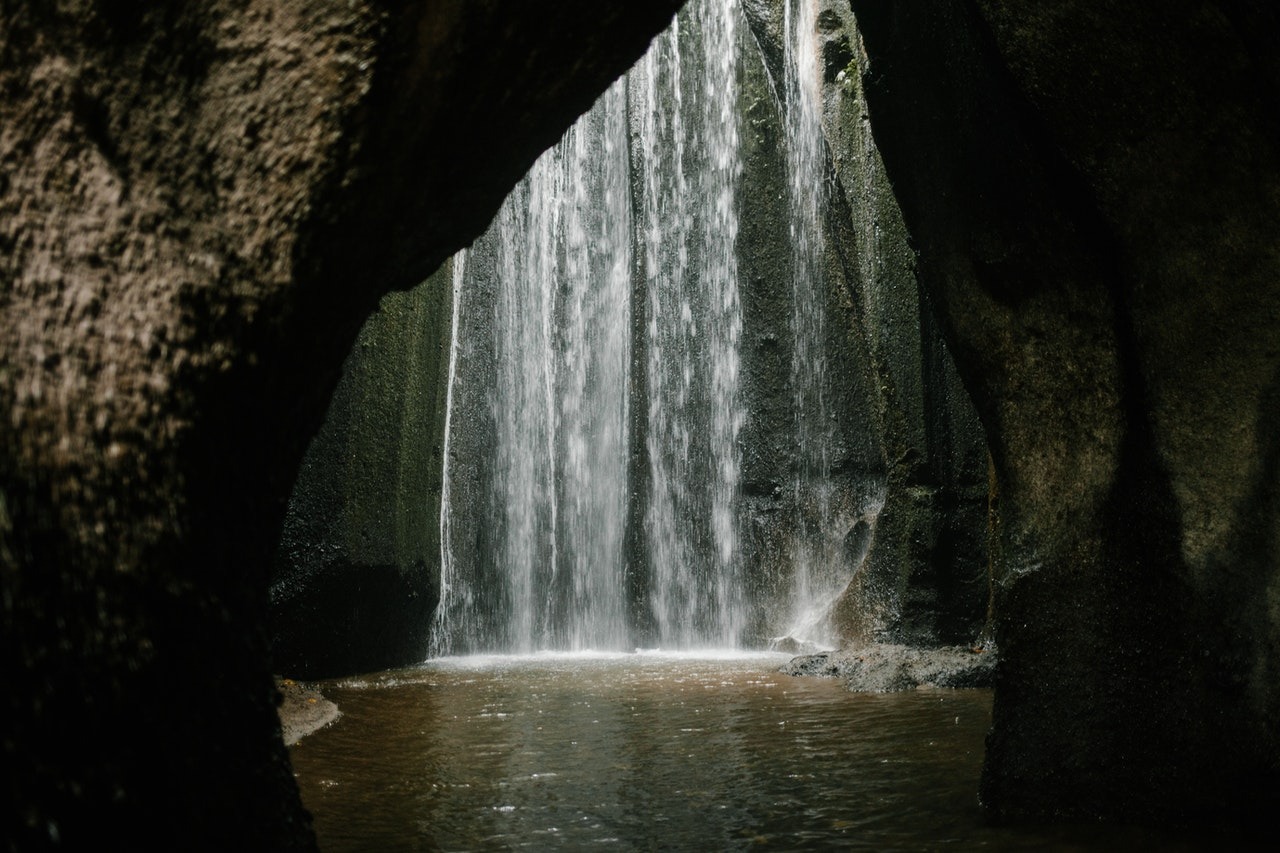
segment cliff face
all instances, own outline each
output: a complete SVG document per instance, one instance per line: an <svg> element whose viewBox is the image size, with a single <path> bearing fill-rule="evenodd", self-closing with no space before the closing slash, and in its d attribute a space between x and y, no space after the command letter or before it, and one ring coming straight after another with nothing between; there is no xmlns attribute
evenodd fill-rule
<svg viewBox="0 0 1280 853"><path fill-rule="evenodd" d="M982 798L998 817L1031 814L1198 820L1256 811L1275 790L1277 763L1277 483L1276 406L1280 356L1280 259L1273 245L1280 218L1280 155L1276 143L1276 59L1263 45L1277 33L1277 13L1260 3L1096 3L853 2L870 60L861 67L877 141L919 255L919 277L937 308L987 432L999 492L996 613L1001 662Z"/></svg>
<svg viewBox="0 0 1280 853"><path fill-rule="evenodd" d="M843 642L866 638L880 622L838 606L841 591L864 569L868 540L884 505L886 470L878 376L871 361L855 293L860 271L850 261L856 254L854 233L840 230L839 196L830 199L812 233L803 238L821 247L808 270L797 261L793 244L806 223L797 220L793 185L797 154L786 149L805 144L796 137L794 94L786 90L780 5L766 10L743 3L746 23L741 104L744 172L742 178L739 286L743 302L743 393L747 416L741 441L744 450L742 491L744 554L749 595L786 602L807 559L811 585L826 592L834 603L830 628ZM783 618L756 632L761 641L800 629ZM825 194L834 184L828 161L822 160L816 185L804 194ZM803 387L804 406L797 406L797 385Z"/></svg>
<svg viewBox="0 0 1280 853"><path fill-rule="evenodd" d="M425 282L409 291L388 294L358 335L319 431L309 446L293 488L272 575L269 625L275 670L305 679L385 669L422 660L427 656L428 628L439 597L439 518L452 299L451 265L447 263Z"/></svg>
<svg viewBox="0 0 1280 853"><path fill-rule="evenodd" d="M5 835L19 846L115 837L285 849L313 844L278 735L264 627L267 573L289 489L360 323L385 291L415 285L482 229L514 181L669 20L676 2L458 3L268 0L132 4L104 0L5 3L0 9L0 495L0 653L6 678L3 761L8 796Z"/></svg>
<svg viewBox="0 0 1280 853"><path fill-rule="evenodd" d="M987 455L981 427L940 329L916 280L915 254L872 133L859 67L864 48L852 14L843 0L826 0L818 4L816 58L822 75L821 120L827 148L830 203L826 219L826 279L842 292L853 355L833 373L866 419L864 427L879 456L874 474L884 499L863 542L849 544L865 550L865 563L838 603L838 612L849 643L875 641L924 645L973 643L983 631L988 612ZM785 0L746 0L743 8L776 87L784 78ZM847 474L836 465L835 476Z"/></svg>

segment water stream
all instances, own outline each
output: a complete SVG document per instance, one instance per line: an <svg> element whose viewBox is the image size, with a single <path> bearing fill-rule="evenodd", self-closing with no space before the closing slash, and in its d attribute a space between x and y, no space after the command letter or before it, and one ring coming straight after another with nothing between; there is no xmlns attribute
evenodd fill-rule
<svg viewBox="0 0 1280 853"><path fill-rule="evenodd" d="M738 392L739 348L742 326L737 267L738 204L735 191L741 170L737 108L738 11L734 2L694 2L643 58L628 80L637 127L642 246L646 318L639 344L645 351L647 414L644 425L648 484L643 540L652 570L649 597L655 642L665 647L735 646L744 620L736 506L741 454L737 440L744 416Z"/></svg>
<svg viewBox="0 0 1280 853"><path fill-rule="evenodd" d="M792 335L791 384L793 395L793 419L797 461L792 483L795 518L790 547L793 567L790 615L786 635L819 645L831 642L836 637L828 616L830 603L850 579L841 556L842 538L833 519L831 471L832 429L829 413L824 290L825 219L827 215L828 158L821 120L821 70L817 42L818 0L784 0L784 107L792 256Z"/></svg>

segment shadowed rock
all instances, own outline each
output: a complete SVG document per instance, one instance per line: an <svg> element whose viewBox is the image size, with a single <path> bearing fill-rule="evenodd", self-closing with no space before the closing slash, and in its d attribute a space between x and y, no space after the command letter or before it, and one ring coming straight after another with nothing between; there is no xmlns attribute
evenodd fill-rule
<svg viewBox="0 0 1280 853"><path fill-rule="evenodd" d="M336 721L342 714L335 703L327 699L314 687L288 679L280 679L275 683L282 697L278 712L281 725L283 742L287 746L292 746L305 737Z"/></svg>
<svg viewBox="0 0 1280 853"><path fill-rule="evenodd" d="M5 687L2 757L7 796L4 836L19 848L57 841L75 846L104 840L215 848L292 849L314 846L281 743L263 623L268 568L290 485L357 330L383 293L417 284L484 227L511 184L671 18L676 2L376 2L369 0L212 0L136 4L107 0L19 1L0 6L0 629Z"/></svg>
<svg viewBox="0 0 1280 853"><path fill-rule="evenodd" d="M994 523L996 640L1002 653L981 798L998 818L1040 815L1186 822L1261 819L1275 799L1280 761L1280 611L1274 605L1278 584L1276 402L1280 331L1280 148L1277 141L1277 60L1268 46L1280 29L1274 6L1257 2L879 2L852 0L869 58L861 69L876 137L919 256L919 277L939 314L988 436L998 493Z"/></svg>
<svg viewBox="0 0 1280 853"><path fill-rule="evenodd" d="M993 651L961 647L919 648L890 644L879 644L798 657L782 667L781 671L792 676L815 676L839 678L849 690L857 692L892 692L925 688L988 688L993 685L997 656Z"/></svg>

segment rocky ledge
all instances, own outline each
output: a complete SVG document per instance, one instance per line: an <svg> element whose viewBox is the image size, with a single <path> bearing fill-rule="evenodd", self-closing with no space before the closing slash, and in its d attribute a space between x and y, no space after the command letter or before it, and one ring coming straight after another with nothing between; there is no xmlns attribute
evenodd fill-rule
<svg viewBox="0 0 1280 853"><path fill-rule="evenodd" d="M992 649L961 647L922 648L889 644L879 644L870 646L796 657L782 667L781 671L792 676L818 676L842 679L849 690L857 692L893 692L927 687L950 688L984 688L993 686L997 653Z"/></svg>
<svg viewBox="0 0 1280 853"><path fill-rule="evenodd" d="M340 717L341 713L335 703L327 699L313 686L287 679L278 678L276 684L283 698L278 709L285 746L292 746L304 737L328 725Z"/></svg>

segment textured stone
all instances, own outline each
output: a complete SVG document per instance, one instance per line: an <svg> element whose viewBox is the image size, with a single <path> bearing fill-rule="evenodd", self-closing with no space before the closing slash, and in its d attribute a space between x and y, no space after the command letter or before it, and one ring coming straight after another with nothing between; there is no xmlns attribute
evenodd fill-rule
<svg viewBox="0 0 1280 853"><path fill-rule="evenodd" d="M6 787L5 838L20 849L48 842L284 850L314 846L281 743L264 626L268 569L291 484L361 322L386 291L416 285L483 228L511 184L670 19L677 2L376 2L369 0L211 0L139 4L107 0L13 1L0 5L0 625L0 666L6 685L0 742Z"/></svg>
<svg viewBox="0 0 1280 853"><path fill-rule="evenodd" d="M878 507L884 490L885 466L880 438L876 377L870 365L840 250L831 248L821 260L822 286L815 292L825 340L808 342L821 356L829 383L823 400L828 420L828 493L825 519L813 509L812 483L797 497L796 474L811 464L796 441L795 393L792 383L794 348L794 302L785 120L775 83L783 72L774 46L764 47L755 33L777 22L761 19L758 12L747 15L740 107L744 169L740 186L739 288L743 305L742 386L744 409L750 413L743 428L742 502L745 508L743 554L751 597L786 602L792 591L796 540L815 539L820 522L834 527L821 533L840 541L865 528ZM762 646L787 629L786 619L794 616L783 609L772 625L749 625L747 642ZM837 233L828 220L822 238L832 247L849 235ZM846 559L850 574L861 564L857 548ZM844 631L857 630L847 623L836 627Z"/></svg>
<svg viewBox="0 0 1280 853"><path fill-rule="evenodd" d="M309 446L291 496L272 576L269 624L276 670L303 678L325 678L408 665L427 658L430 618L439 598L439 524L442 450L448 377L452 295L451 264L447 264L414 290L389 294L362 329L348 358L321 428Z"/></svg>
<svg viewBox="0 0 1280 853"><path fill-rule="evenodd" d="M862 70L877 140L920 258L920 278L942 318L963 378L986 427L999 494L995 522L997 640L1001 655L982 797L992 814L1192 821L1263 818L1277 792L1278 746L1277 462L1275 429L1280 342L1280 259L1273 240L1280 222L1280 154L1276 147L1276 59L1266 45L1278 30L1274 7L1248 2L852 2L870 58Z"/></svg>
<svg viewBox="0 0 1280 853"><path fill-rule="evenodd" d="M879 693L931 688L989 688L993 685L997 654L979 648L959 647L918 648L893 644L878 644L798 657L782 667L781 672L795 676L813 676L839 678L850 691Z"/></svg>
<svg viewBox="0 0 1280 853"><path fill-rule="evenodd" d="M281 725L283 742L287 746L292 746L305 737L329 725L340 717L341 713L336 704L326 698L312 685L300 683L290 679L279 679L276 686L282 697L278 712Z"/></svg>
<svg viewBox="0 0 1280 853"><path fill-rule="evenodd" d="M835 477L850 474L875 484L884 507L869 516L871 528L850 527L848 547L867 552L863 566L836 607L847 640L858 647L871 641L924 645L971 643L983 632L988 614L987 457L982 429L940 330L916 282L915 258L899 208L871 134L859 69L862 42L847 3L825 0L819 14L819 48L825 62L835 55L844 62L824 75L822 120L831 157L831 200L826 234L828 279L844 293L845 314L839 319L852 329L851 358L831 375L841 377L841 392L863 415L868 447L853 472L833 466ZM743 4L747 19L774 81L784 78L783 0L749 0Z"/></svg>

